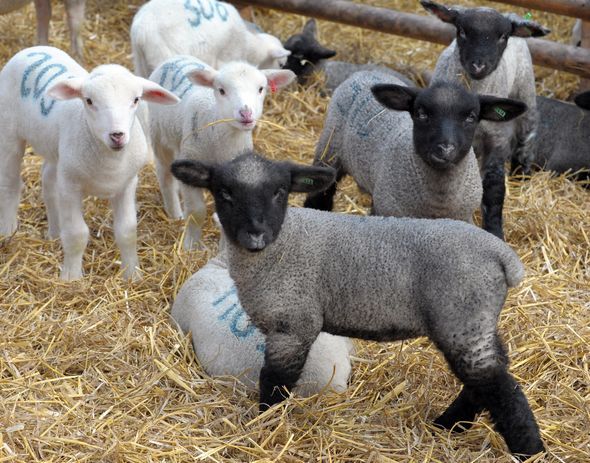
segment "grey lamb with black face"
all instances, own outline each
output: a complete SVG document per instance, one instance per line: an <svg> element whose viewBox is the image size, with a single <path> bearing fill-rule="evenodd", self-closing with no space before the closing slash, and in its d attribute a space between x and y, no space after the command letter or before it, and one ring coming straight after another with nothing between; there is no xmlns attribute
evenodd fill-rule
<svg viewBox="0 0 590 463"><path fill-rule="evenodd" d="M503 239L502 211L505 193L504 162L512 158L514 165L521 165L524 173L528 173L534 158L534 143L538 122L533 65L525 38L547 35L549 30L532 21L521 18L513 14L504 15L490 8L473 8L447 7L428 0L420 0L423 7L443 21L455 25L458 37L441 53L436 65L432 82L443 81L454 81L475 92L523 101L528 107L527 112L512 123L503 125L482 123L476 133L473 146L480 163L483 182L482 217L484 229Z"/></svg>
<svg viewBox="0 0 590 463"><path fill-rule="evenodd" d="M380 341L392 341L423 336L428 336L443 353L451 369L464 384L463 390L448 409L436 420L436 424L450 429L458 422L473 421L479 411L487 409L511 451L516 454L531 455L544 450L536 422L521 388L508 371L508 357L498 334L497 323L509 286L515 286L523 277L524 269L516 254L503 242L487 232L460 221L352 216L286 206L289 192L318 192L326 189L335 179L333 169L274 162L249 152L228 163L214 165L188 160L173 162L172 173L188 185L209 189L213 194L219 218L228 241L228 266L244 309L254 323L266 336L265 360L260 376L260 411L283 400L283 386L290 390L299 378L311 345L322 330L334 334Z"/></svg>
<svg viewBox="0 0 590 463"><path fill-rule="evenodd" d="M442 82L423 90L405 86L393 76L377 72L361 72L353 75L335 91L330 103L323 131L316 148L314 165L330 165L338 170L338 179L349 173L362 189L372 195L374 215L427 218L449 218L471 222L473 213L481 203L482 185L477 162L471 146L476 128L480 120L506 121L521 114L526 108L524 104L516 101L472 94L456 84ZM336 184L326 191L310 195L304 206L324 210L331 210ZM502 111L505 117L499 117L498 110Z"/></svg>

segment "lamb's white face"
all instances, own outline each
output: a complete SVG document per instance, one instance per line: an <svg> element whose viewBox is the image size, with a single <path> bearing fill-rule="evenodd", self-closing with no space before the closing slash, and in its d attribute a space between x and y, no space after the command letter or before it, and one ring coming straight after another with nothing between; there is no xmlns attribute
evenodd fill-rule
<svg viewBox="0 0 590 463"><path fill-rule="evenodd" d="M146 100L162 104L174 104L179 101L177 97L151 81L135 76L125 68L115 65L106 65L97 67L87 78L71 79L60 82L48 90L47 94L53 98L62 99L78 98L82 100L88 125L94 136L112 150L117 151L124 149L130 140L130 135L138 105L142 98Z"/></svg>
<svg viewBox="0 0 590 463"><path fill-rule="evenodd" d="M277 70L260 70L246 63L240 62L234 62L223 65L219 71L210 69L192 71L187 75L195 84L207 86L213 89L217 106L218 119L232 119L231 125L241 130L252 130L261 116L265 97L269 87L275 91L291 82L295 76L291 71Z"/></svg>

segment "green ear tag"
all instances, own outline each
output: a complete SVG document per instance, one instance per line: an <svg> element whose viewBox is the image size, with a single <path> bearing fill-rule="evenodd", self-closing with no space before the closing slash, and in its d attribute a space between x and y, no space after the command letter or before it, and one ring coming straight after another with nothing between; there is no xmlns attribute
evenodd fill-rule
<svg viewBox="0 0 590 463"><path fill-rule="evenodd" d="M314 184L314 180L310 178L302 177L304 178L301 178L300 182L305 184L312 185Z"/></svg>
<svg viewBox="0 0 590 463"><path fill-rule="evenodd" d="M502 109L498 107L495 107L494 110L501 118L505 118L506 114L506 112Z"/></svg>
<svg viewBox="0 0 590 463"><path fill-rule="evenodd" d="M532 19L532 17L533 17L531 12L527 12L523 17L527 21Z"/></svg>

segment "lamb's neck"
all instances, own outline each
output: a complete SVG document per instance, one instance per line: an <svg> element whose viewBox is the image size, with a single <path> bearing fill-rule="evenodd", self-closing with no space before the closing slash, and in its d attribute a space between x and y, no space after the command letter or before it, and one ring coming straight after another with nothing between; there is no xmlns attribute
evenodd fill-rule
<svg viewBox="0 0 590 463"><path fill-rule="evenodd" d="M448 209L449 205L454 204L456 198L462 199L464 191L464 185L468 176L470 158L474 156L472 149L470 151L458 164L446 170L438 170L431 167L417 155L412 157L412 163L417 175L416 178L420 180L424 193L424 197L435 210L444 210Z"/></svg>

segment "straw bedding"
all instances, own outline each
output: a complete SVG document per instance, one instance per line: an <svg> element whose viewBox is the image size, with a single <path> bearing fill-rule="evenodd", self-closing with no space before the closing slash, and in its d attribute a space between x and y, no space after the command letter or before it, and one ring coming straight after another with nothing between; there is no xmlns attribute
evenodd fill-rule
<svg viewBox="0 0 590 463"><path fill-rule="evenodd" d="M85 256L85 279L68 284L57 279L61 253L59 242L45 240L46 221L39 182L40 157L27 154L22 172L26 185L19 213L21 224L17 234L0 242L0 462L176 462L203 461L226 462L310 462L510 462L504 443L483 415L471 430L458 436L434 429L430 423L457 394L460 386L449 372L440 354L425 340L388 344L358 342L350 388L345 394L323 394L306 400L296 397L258 417L256 396L231 378L211 379L198 365L187 338L176 333L167 320L171 302L182 283L215 253L217 234L210 220L204 231L206 250L187 253L180 248L182 223L165 218L152 166L143 170L138 191L140 259L145 279L133 285L121 279L108 202L92 199L86 200L86 218L92 234ZM590 462L590 204L588 191L570 180L541 173L528 182L510 181L506 207L506 238L523 260L528 272L523 284L510 292L500 324L512 358L512 371L523 386L536 416L549 452L538 462ZM269 98L265 118L275 124L262 124L255 133L257 148L271 157L310 163L328 100L314 88L294 88ZM343 59L432 67L441 46L320 22L321 38L338 50ZM87 65L114 62L130 65L128 27L140 1L90 1L84 31ZM3 63L18 50L35 42L34 13L32 6L0 18L0 53ZM567 97L578 84L574 76L538 68L539 93ZM284 39L303 25L302 17L257 11L259 24ZM348 179L336 198L338 211L366 214L369 202ZM533 11L534 18L553 28L552 40L567 41L573 20ZM68 34L62 5L56 2L50 36L53 44L68 49ZM373 0L366 3L419 12L417 2L406 0ZM510 8L522 15L526 10Z"/></svg>

